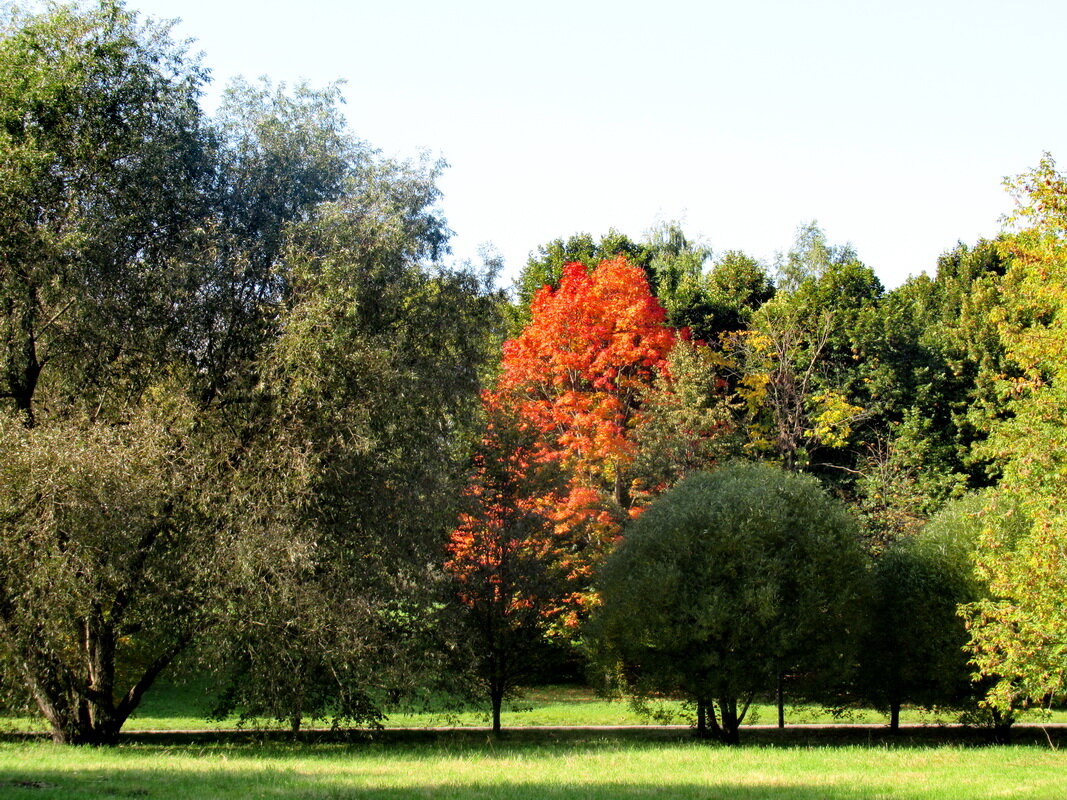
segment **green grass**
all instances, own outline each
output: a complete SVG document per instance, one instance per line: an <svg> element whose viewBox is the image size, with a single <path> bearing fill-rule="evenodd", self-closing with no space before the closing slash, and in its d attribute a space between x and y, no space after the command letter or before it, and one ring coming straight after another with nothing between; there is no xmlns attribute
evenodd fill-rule
<svg viewBox="0 0 1067 800"><path fill-rule="evenodd" d="M171 747L128 745L112 749L64 748L42 743L0 745L0 797L42 800L87 800L101 798L219 798L292 798L299 800L334 798L459 798L525 800L673 798L756 800L856 800L875 797L902 800L993 798L1062 799L1067 779L1067 754L1040 747L794 747L752 746L729 748L687 742L637 743L602 739L553 744L489 743L402 745L227 745Z"/></svg>
<svg viewBox="0 0 1067 800"><path fill-rule="evenodd" d="M505 727L550 726L652 725L658 722L636 712L627 701L601 699L591 688L580 686L546 686L526 690L520 699L505 702L502 722ZM213 700L210 684L199 680L187 683L159 685L147 694L142 705L124 727L125 731L227 730L240 726L236 716L218 722L205 719ZM457 712L443 709L417 712L393 712L384 721L384 727L479 727L489 725L488 709L478 708ZM843 717L837 717L818 705L787 706L786 724L818 723L887 724L887 716L869 709L853 710ZM691 724L692 715L679 702L664 701L653 704L663 720L678 724ZM901 721L931 724L956 721L952 712L939 715L919 709L904 708ZM44 723L33 717L0 719L0 731L45 731ZM778 716L774 705L760 704L751 708L745 724L774 724ZM1048 715L1031 714L1023 720L1067 722L1067 711L1057 710Z"/></svg>

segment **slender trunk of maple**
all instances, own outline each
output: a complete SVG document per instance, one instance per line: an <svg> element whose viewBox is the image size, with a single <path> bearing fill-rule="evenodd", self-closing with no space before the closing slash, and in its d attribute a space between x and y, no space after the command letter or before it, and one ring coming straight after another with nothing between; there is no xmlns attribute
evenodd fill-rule
<svg viewBox="0 0 1067 800"><path fill-rule="evenodd" d="M778 726L779 729L785 729L784 698L784 676L782 670L778 669L776 677L777 679L776 683Z"/></svg>
<svg viewBox="0 0 1067 800"><path fill-rule="evenodd" d="M631 498L628 485L622 472L617 465L614 480L614 497L619 506L624 510L629 509L631 502Z"/></svg>

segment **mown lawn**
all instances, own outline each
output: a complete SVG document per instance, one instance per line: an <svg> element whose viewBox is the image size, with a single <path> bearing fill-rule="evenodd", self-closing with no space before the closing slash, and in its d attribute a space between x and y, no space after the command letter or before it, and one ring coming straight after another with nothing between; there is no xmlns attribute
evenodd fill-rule
<svg viewBox="0 0 1067 800"><path fill-rule="evenodd" d="M1038 746L988 747L857 747L745 746L734 748L688 742L630 742L594 739L561 743L341 744L321 745L269 744L157 746L127 745L112 749L64 748L44 743L0 744L0 797L45 800L86 800L100 798L234 799L259 798L380 798L496 798L514 800L672 798L755 800L858 800L862 798L894 798L898 800L992 798L1063 799L1067 785L1067 754Z"/></svg>

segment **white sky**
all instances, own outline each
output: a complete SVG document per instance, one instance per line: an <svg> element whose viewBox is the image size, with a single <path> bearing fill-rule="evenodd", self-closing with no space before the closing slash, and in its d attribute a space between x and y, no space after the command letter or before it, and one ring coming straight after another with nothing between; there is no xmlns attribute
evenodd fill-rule
<svg viewBox="0 0 1067 800"><path fill-rule="evenodd" d="M1060 42L1067 25L1067 3L1055 0L898 0L894 2L770 0L614 2L474 0L303 0L129 0L130 7L160 18L183 18L176 34L195 39L215 77L214 95L234 74L321 86L343 78L349 120L355 133L390 155L410 157L425 149L451 163L441 183L456 257L473 257L482 243L492 243L504 257L509 280L539 243L585 231L598 237L613 226L637 238L658 221L675 220L717 252L739 248L768 261L789 247L798 224L815 218L833 243L850 242L889 287L936 265L937 255L956 244L995 234L1012 205L1001 180L1035 166L1044 150L1067 159L1067 65Z"/></svg>

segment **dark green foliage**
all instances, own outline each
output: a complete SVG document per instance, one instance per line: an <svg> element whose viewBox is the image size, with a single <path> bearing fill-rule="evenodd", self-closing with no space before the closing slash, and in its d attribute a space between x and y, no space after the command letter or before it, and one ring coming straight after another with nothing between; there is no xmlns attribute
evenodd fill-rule
<svg viewBox="0 0 1067 800"><path fill-rule="evenodd" d="M727 251L716 259L705 277L703 289L700 299L687 308L682 323L689 327L696 339L717 344L724 335L748 329L754 312L775 295L775 288L765 267L755 259L739 251Z"/></svg>
<svg viewBox="0 0 1067 800"><path fill-rule="evenodd" d="M335 720L373 720L380 711L374 700L433 678L432 619L441 590L442 535L456 519L462 478L465 432L476 412L479 369L484 355L483 331L492 326L495 304L476 275L435 269L425 262L439 248L442 226L435 208L435 171L382 162L350 182L339 201L320 204L312 218L293 227L281 264L286 289L277 335L262 356L257 416L247 431L249 451L232 479L245 504L233 523L243 544L240 562L247 606L238 606L220 650L235 660L228 700L251 714L278 717L299 726L301 718L329 716Z"/></svg>
<svg viewBox="0 0 1067 800"><path fill-rule="evenodd" d="M857 616L864 596L866 569L855 522L810 479L763 465L733 465L715 472L694 474L658 500L634 522L604 568L601 584L603 606L590 631L601 661L610 668L616 666L625 684L638 693L679 693L697 702L724 741L736 741L737 729L754 695L773 689L777 676L784 672L828 681L849 664L860 622Z"/></svg>
<svg viewBox="0 0 1067 800"><path fill-rule="evenodd" d="M1005 412L996 388L998 377L1011 373L992 319L1001 298L1001 276L1006 264L995 243L981 241L971 249L962 243L939 259L937 276L912 278L862 315L858 326L857 351L870 417L865 445L867 456L856 465L863 477L856 488L869 516L876 539L889 540L914 527L907 519L928 517L949 499L964 492L993 485L998 477L996 465L979 455L977 445L984 441L992 421Z"/></svg>

